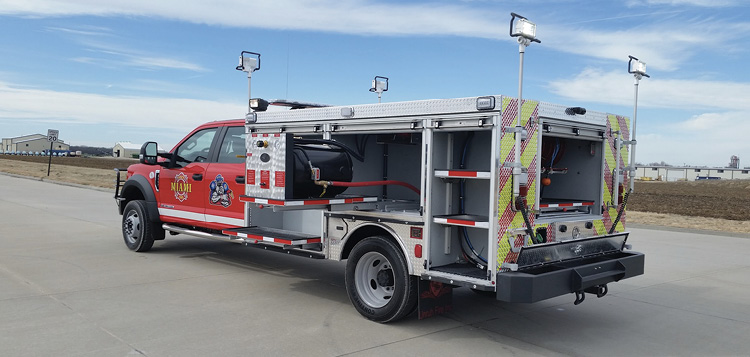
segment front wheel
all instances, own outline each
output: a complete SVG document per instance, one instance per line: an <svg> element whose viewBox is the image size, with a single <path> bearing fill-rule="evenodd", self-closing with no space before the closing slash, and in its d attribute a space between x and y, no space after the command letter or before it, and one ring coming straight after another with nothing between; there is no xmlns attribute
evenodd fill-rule
<svg viewBox="0 0 750 357"><path fill-rule="evenodd" d="M360 314L371 320L379 322L387 322L399 320L415 310L417 302L418 283L417 278L409 275L406 261L397 245L387 238L379 236L364 239L353 248L347 261L346 270L346 286L349 297L355 307Z"/></svg>
<svg viewBox="0 0 750 357"><path fill-rule="evenodd" d="M138 252L145 252L151 249L155 239L156 240L164 239L164 230L160 228L158 222L151 222L145 202L141 200L135 200L128 202L123 212L122 227L122 232L125 243L129 249Z"/></svg>

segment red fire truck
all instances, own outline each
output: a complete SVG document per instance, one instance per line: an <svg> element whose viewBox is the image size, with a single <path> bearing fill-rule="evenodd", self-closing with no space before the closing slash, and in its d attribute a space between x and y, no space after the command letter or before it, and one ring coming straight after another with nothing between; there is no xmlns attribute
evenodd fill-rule
<svg viewBox="0 0 750 357"><path fill-rule="evenodd" d="M398 320L417 310L420 318L450 311L452 288L465 287L494 295L501 301L530 303L565 294L575 294L576 305L589 293L601 298L608 293L608 284L644 273L644 254L628 250L623 185L628 179L630 121L627 117L525 99L520 107L514 97L490 96L345 106L326 106L286 102L271 103L294 107L284 111L265 111L269 103L255 98L245 119L209 122L193 130L168 153L159 153L155 142L144 143L138 164L128 167L126 177L119 177L116 192L125 244L132 250L146 253L156 241L165 239L165 232L215 239L311 258L347 260L345 277L348 296L359 313L372 320L383 322ZM243 54L239 68L251 74L258 66Z"/></svg>

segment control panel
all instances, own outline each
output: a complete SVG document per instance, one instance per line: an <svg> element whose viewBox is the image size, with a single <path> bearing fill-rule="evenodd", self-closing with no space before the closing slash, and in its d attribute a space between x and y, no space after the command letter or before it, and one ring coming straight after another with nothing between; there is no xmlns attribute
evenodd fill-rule
<svg viewBox="0 0 750 357"><path fill-rule="evenodd" d="M293 135L288 133L279 133L275 134L251 134L246 136L246 146L248 150L246 158L246 187L245 192L246 196L271 199L284 200L293 198L293 150L294 146Z"/></svg>

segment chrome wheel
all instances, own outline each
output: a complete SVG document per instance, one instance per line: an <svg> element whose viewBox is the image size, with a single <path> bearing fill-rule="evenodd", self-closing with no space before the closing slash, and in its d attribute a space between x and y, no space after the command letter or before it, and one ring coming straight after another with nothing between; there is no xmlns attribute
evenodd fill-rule
<svg viewBox="0 0 750 357"><path fill-rule="evenodd" d="M128 212L126 217L123 221L123 231L125 238L129 243L134 244L140 239L141 235L141 220L138 213L134 210Z"/></svg>
<svg viewBox="0 0 750 357"><path fill-rule="evenodd" d="M393 295L394 289L394 274L391 264L385 256L377 252L368 252L361 257L356 266L355 271L355 282L358 293L364 303L374 308L380 308L384 306L389 302Z"/></svg>

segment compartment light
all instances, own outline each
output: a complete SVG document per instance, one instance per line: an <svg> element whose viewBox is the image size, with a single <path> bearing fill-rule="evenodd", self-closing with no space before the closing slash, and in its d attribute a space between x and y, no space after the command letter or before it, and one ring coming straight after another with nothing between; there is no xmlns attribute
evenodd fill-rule
<svg viewBox="0 0 750 357"><path fill-rule="evenodd" d="M255 112L251 112L246 114L245 121L246 124L252 124L257 122L257 115Z"/></svg>
<svg viewBox="0 0 750 357"><path fill-rule="evenodd" d="M488 96L486 97L478 97L476 103L476 109L479 110L490 110L495 109L495 97L493 96Z"/></svg>
<svg viewBox="0 0 750 357"><path fill-rule="evenodd" d="M342 108L341 109L341 116L344 117L348 117L346 118L352 117L354 116L354 112L353 108L349 107L344 107Z"/></svg>

